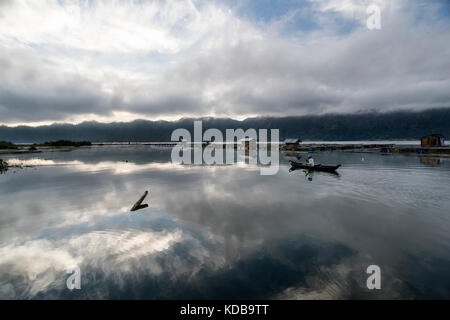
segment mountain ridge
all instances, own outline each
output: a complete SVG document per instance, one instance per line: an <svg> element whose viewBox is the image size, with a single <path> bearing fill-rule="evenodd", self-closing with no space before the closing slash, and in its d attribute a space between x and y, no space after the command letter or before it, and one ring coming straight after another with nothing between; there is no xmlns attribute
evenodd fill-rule
<svg viewBox="0 0 450 320"><path fill-rule="evenodd" d="M245 130L249 128L262 129L280 129L280 139L292 137L298 137L304 140L397 140L418 139L424 135L432 133L440 133L446 136L450 136L450 108L440 108L421 111L396 111L381 113L372 111L364 113L311 115L276 117L253 117L242 120L227 118L213 118L209 117L189 118L184 118L174 121L159 120L155 121L139 119L129 122L117 122L105 123L93 121L87 121L77 124L54 123L55 124L32 127L23 125L15 127L0 125L0 140L4 140L18 143L22 142L37 143L53 140L65 139L70 140L86 140L98 142L116 141L120 142L137 141L170 141L171 132L178 128L184 128L193 133L193 121L202 120L204 130L211 128L216 128L220 130L241 128Z"/></svg>

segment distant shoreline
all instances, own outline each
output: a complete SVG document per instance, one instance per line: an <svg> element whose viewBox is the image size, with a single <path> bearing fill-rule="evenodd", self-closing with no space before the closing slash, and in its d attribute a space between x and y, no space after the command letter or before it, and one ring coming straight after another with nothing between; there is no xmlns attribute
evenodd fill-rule
<svg viewBox="0 0 450 320"><path fill-rule="evenodd" d="M375 140L371 141L368 140L364 141L303 141L296 150L285 149L283 142L279 142L281 152L325 152L329 151L334 152L374 153L383 152L381 153L439 157L450 157L450 151L448 141L444 147L428 148L424 148L420 147L420 141L414 140ZM171 141L169 142L94 142L88 146L60 146L40 145L20 143L16 144L17 148L13 149L0 149L0 156L7 155L36 154L46 152L70 152L75 150L91 148L91 147L100 148L103 146L142 146L171 148L178 143ZM32 145L38 147L31 149ZM225 142L229 146L230 144Z"/></svg>
<svg viewBox="0 0 450 320"><path fill-rule="evenodd" d="M412 146L420 145L420 140L401 140L396 139L392 140L331 140L305 140L301 143L306 144L383 144L406 145L414 145ZM151 143L162 143L160 144L169 143L174 143L174 141L132 141L128 142L118 141L96 142L95 141L91 143L96 146L107 145L143 145ZM16 145L21 146L30 146L34 143L16 143ZM446 141L444 145L450 145L450 141ZM278 143L284 143L282 141Z"/></svg>

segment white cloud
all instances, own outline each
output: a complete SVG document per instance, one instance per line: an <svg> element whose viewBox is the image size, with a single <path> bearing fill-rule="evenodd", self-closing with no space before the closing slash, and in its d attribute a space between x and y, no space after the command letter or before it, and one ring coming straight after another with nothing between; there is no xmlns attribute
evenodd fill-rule
<svg viewBox="0 0 450 320"><path fill-rule="evenodd" d="M2 17L2 36L16 38L25 43L36 45L50 45L75 49L96 51L109 53L116 52L151 51L162 53L173 53L178 51L188 39L184 39L171 32L172 26L181 23L194 31L198 31L198 12L190 2L180 2L170 1L165 3L147 2L142 4L120 1L83 2L75 1L49 1L39 2L22 0L11 5L11 9Z"/></svg>
<svg viewBox="0 0 450 320"><path fill-rule="evenodd" d="M2 2L0 9L0 116L3 123L47 123L54 120L77 122L95 119L110 121L140 118L155 119L172 119L184 116L230 116L239 118L256 115L285 115L337 111L351 111L371 109L421 108L447 106L450 102L447 88L450 73L448 40L449 35L448 22L433 21L436 5L418 7L401 1L312 0L313 15L322 28L300 33L282 34L282 25L295 18L287 14L265 28L251 23L217 2L189 1L50 1L40 2L22 0ZM370 31L365 28L366 7L375 2L382 8L382 30ZM337 16L348 22L359 21L356 28L348 33L340 34ZM426 21L416 22L415 15L419 9Z"/></svg>
<svg viewBox="0 0 450 320"><path fill-rule="evenodd" d="M318 9L323 12L327 11L331 11L338 12L345 15L350 16L364 12L365 13L367 8L371 5L376 5L380 7L380 9L385 9L389 5L393 3L398 3L403 0L396 0L392 1L386 0L308 0L312 2L317 5Z"/></svg>
<svg viewBox="0 0 450 320"><path fill-rule="evenodd" d="M80 267L86 265L90 267L96 267L108 274L118 274L122 272L130 272L133 268L132 264L141 258L154 256L170 249L174 244L183 240L183 234L180 230L157 232L133 230L125 231L108 230L103 232L94 231L70 238L64 238L52 242L42 239L31 240L22 244L12 243L0 248L0 293L3 298L15 299L20 298L31 298L38 294L51 288L64 288L64 281L67 277L65 272L70 268L76 266ZM148 273L158 275L164 271L155 260L144 269ZM20 297L15 290L8 290L12 279L22 279L21 284Z"/></svg>

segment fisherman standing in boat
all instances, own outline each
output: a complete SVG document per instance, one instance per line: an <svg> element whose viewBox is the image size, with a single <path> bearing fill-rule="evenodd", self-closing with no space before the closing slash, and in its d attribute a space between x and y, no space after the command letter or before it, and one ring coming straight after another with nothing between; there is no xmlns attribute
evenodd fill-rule
<svg viewBox="0 0 450 320"><path fill-rule="evenodd" d="M308 156L306 165L312 167L314 167L314 160L311 155L309 156Z"/></svg>

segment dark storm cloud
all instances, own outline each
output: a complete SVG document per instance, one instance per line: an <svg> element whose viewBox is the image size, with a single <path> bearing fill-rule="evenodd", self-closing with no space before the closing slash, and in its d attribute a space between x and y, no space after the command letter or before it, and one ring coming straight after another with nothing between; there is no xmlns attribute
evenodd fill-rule
<svg viewBox="0 0 450 320"><path fill-rule="evenodd" d="M13 92L4 90L0 90L0 100L2 104L0 107L3 119L8 118L17 121L33 121L41 119L61 119L76 113L90 113L109 112L109 109L105 108L106 104L102 104L102 97L98 95L84 92L78 88L70 87L72 88L61 88L52 95L48 96L37 94L28 95L27 93Z"/></svg>
<svg viewBox="0 0 450 320"><path fill-rule="evenodd" d="M417 28L413 31L404 23L393 23L389 32L372 32L363 30L346 39L330 39L319 44L307 44L302 46L280 41L273 43L258 40L220 49L204 56L199 56L182 65L177 66L169 71L172 76L180 85L193 81L199 93L214 87L221 87L211 104L218 109L228 110L232 114L242 112L242 107L247 113L266 114L292 114L328 111L354 111L362 109L374 108L381 111L400 107L419 108L448 105L450 101L450 59L446 41L447 32L429 37L430 28Z"/></svg>

